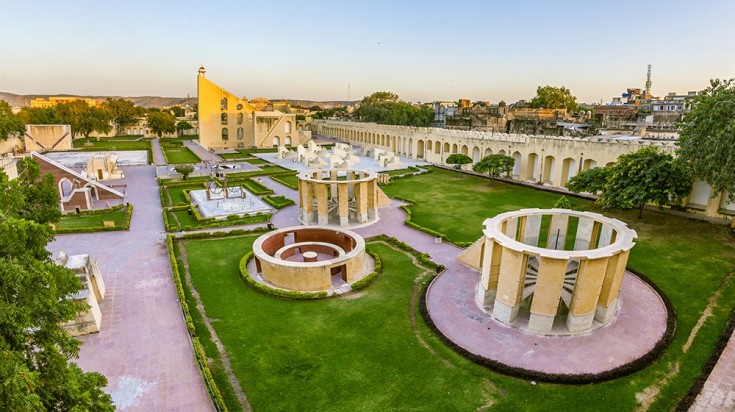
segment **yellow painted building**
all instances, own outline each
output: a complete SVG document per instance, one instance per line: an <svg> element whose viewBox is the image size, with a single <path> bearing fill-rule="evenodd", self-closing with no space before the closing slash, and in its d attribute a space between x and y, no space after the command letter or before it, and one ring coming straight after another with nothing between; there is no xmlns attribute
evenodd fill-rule
<svg viewBox="0 0 735 412"><path fill-rule="evenodd" d="M84 98L72 96L54 96L47 99L41 98L32 99L29 105L33 108L47 108L55 106L58 104L69 103L73 101L80 100L84 101L91 107L95 107L99 106L100 102L96 99Z"/></svg>
<svg viewBox="0 0 735 412"><path fill-rule="evenodd" d="M296 128L296 115L276 110L267 110L259 111L245 99L238 97L205 78L205 68L201 67L198 73L197 83L198 95L199 135L201 145L209 149L242 148L256 147L261 148L268 148L282 146L296 146L307 141L308 137Z"/></svg>

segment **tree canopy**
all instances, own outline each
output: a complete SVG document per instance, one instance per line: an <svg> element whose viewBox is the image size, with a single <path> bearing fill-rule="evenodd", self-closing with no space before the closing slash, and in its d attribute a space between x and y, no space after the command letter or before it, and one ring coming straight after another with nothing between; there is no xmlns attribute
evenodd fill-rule
<svg viewBox="0 0 735 412"><path fill-rule="evenodd" d="M692 179L684 164L653 146L647 146L635 152L619 156L617 163L609 167L607 171L585 171L573 177L567 185L569 189L575 192L584 191L594 193L600 191L600 181L606 174L606 178L597 202L605 208L614 208L627 209L638 207L641 218L645 204L651 202L660 207L670 205L678 205L685 196L691 191Z"/></svg>
<svg viewBox="0 0 735 412"><path fill-rule="evenodd" d="M78 356L80 343L61 328L60 323L72 320L83 306L69 297L80 290L81 283L72 271L59 266L52 262L45 246L53 237L48 223L58 221L58 195L50 175L41 177L34 160L28 158L21 161L19 177L11 181L0 169L0 314L0 410L86 410L101 411L114 410L110 396L101 390L107 383L104 376L95 372L86 373L69 360ZM57 215L51 216L48 211L55 208Z"/></svg>
<svg viewBox="0 0 735 412"><path fill-rule="evenodd" d="M486 156L473 166L473 170L478 173L486 173L491 177L496 177L500 175L500 173L505 173L509 176L512 171L515 164L515 159L509 156L501 154L492 154L487 156Z"/></svg>
<svg viewBox="0 0 735 412"><path fill-rule="evenodd" d="M376 92L362 99L359 108L355 110L355 115L362 121L393 125L429 126L433 119L433 109L428 105L423 105L419 107L415 107L410 103L401 101L397 95L391 92L382 91Z"/></svg>
<svg viewBox="0 0 735 412"><path fill-rule="evenodd" d="M677 143L679 147L677 155L691 170L694 176L707 182L713 189L713 196L719 193L727 192L730 201L735 202L735 79L723 80L716 79L710 81L710 86L702 91L690 101L691 105L691 111L685 115L680 123L681 131Z"/></svg>
<svg viewBox="0 0 735 412"><path fill-rule="evenodd" d="M76 100L66 103L57 104L55 109L61 124L69 124L71 127L72 136L80 134L88 138L92 132L109 133L112 127L110 124L112 117L111 112L104 107L90 107L84 100Z"/></svg>
<svg viewBox="0 0 735 412"><path fill-rule="evenodd" d="M462 154L455 153L448 156L446 160L446 164L453 164L456 169L461 173L461 165L468 164L472 163L472 159L469 156Z"/></svg>
<svg viewBox="0 0 735 412"><path fill-rule="evenodd" d="M0 140L5 140L13 133L22 133L24 130L24 123L22 119L12 112L11 106L5 100L0 100Z"/></svg>
<svg viewBox="0 0 735 412"><path fill-rule="evenodd" d="M127 127L133 126L137 124L139 119L144 113L144 108L137 106L131 101L123 98L107 98L103 105L110 113L112 121L116 128L118 133L120 133Z"/></svg>
<svg viewBox="0 0 735 412"><path fill-rule="evenodd" d="M184 130L190 130L194 128L188 121L182 120L176 123L176 130L178 131L179 135L183 135Z"/></svg>
<svg viewBox="0 0 735 412"><path fill-rule="evenodd" d="M576 111L578 108L576 97L572 95L570 90L565 87L558 87L547 85L538 87L536 96L531 101L530 105L534 108L547 108L552 109L565 108L569 111Z"/></svg>
<svg viewBox="0 0 735 412"><path fill-rule="evenodd" d="M149 110L146 116L148 126L152 131L155 134L160 138L165 133L172 133L176 131L176 119L170 112L152 111Z"/></svg>

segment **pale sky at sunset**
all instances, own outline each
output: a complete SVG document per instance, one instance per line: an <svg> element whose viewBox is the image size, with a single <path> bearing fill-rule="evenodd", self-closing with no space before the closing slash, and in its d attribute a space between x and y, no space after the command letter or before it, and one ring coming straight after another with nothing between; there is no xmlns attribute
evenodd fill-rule
<svg viewBox="0 0 735 412"><path fill-rule="evenodd" d="M662 96L673 90L680 93L705 88L710 78L735 78L735 2L731 1L493 1L460 2L434 1L171 1L14 1L3 5L0 22L5 37L0 50L0 91L22 94L138 95L196 96L196 71L203 63L209 79L236 94L249 97L337 100L347 99L349 82L353 101L378 90L389 90L409 101L455 100L459 98L488 101L531 99L538 85L564 85L583 102L608 101L628 87L644 87L647 63L653 64L653 94Z"/></svg>

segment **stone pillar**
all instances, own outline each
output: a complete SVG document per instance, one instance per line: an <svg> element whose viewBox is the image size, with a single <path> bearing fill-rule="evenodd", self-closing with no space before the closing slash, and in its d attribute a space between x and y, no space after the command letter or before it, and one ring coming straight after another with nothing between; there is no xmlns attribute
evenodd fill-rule
<svg viewBox="0 0 735 412"><path fill-rule="evenodd" d="M377 196L378 198L377 189L378 191L377 183L377 179L367 183L367 214L369 220L373 220L377 218Z"/></svg>
<svg viewBox="0 0 735 412"><path fill-rule="evenodd" d="M552 215L546 246L546 248L550 249L563 250L565 245L569 216L567 215L556 214Z"/></svg>
<svg viewBox="0 0 735 412"><path fill-rule="evenodd" d="M358 184L356 193L357 193L356 199L358 220L361 223L367 223L369 218L368 213L368 202L369 198L368 193L368 188L369 182L362 181Z"/></svg>
<svg viewBox="0 0 735 412"><path fill-rule="evenodd" d="M612 256L609 258L604 277L598 302L596 307L595 320L605 323L609 321L615 313L617 308L617 301L620 288L629 256L629 251L622 251L622 252Z"/></svg>
<svg viewBox="0 0 735 412"><path fill-rule="evenodd" d="M331 184L330 191L330 195L333 200L337 198L338 196L337 191L338 193L337 184ZM335 170L330 170L329 173L331 182L332 181L336 181L337 179L337 171Z"/></svg>
<svg viewBox="0 0 735 412"><path fill-rule="evenodd" d="M328 206L327 189L327 185L323 183L315 183L315 195L317 199L317 223L320 225L328 225Z"/></svg>
<svg viewBox="0 0 735 412"><path fill-rule="evenodd" d="M343 183L336 185L338 189L338 211L340 226L349 226L349 211L348 184Z"/></svg>
<svg viewBox="0 0 735 412"><path fill-rule="evenodd" d="M608 257L581 260L572 296L566 323L567 329L573 333L586 331L591 328L594 318L597 303L604 278L603 274L606 270L608 265Z"/></svg>
<svg viewBox="0 0 735 412"><path fill-rule="evenodd" d="M528 245L533 246L538 246L539 234L540 232L542 216L540 215L528 215L525 220L523 240L522 242Z"/></svg>
<svg viewBox="0 0 735 412"><path fill-rule="evenodd" d="M527 255L522 252L518 252L511 249L502 248L501 257L502 264L499 270L499 277L496 297L492 316L499 321L506 323L510 323L517 317L520 305L524 284L527 262Z"/></svg>
<svg viewBox="0 0 735 412"><path fill-rule="evenodd" d="M550 333L552 330L554 319L557 313L562 288L568 264L568 259L556 259L545 257L540 257L537 280L531 307L531 312L528 325L528 330L537 333Z"/></svg>
<svg viewBox="0 0 735 412"><path fill-rule="evenodd" d="M301 218L302 224L309 225L313 220L313 194L312 190L313 188L311 182L305 180L301 180L299 186L300 184L300 198L302 206L301 210L302 214Z"/></svg>
<svg viewBox="0 0 735 412"><path fill-rule="evenodd" d="M592 237L592 233L594 224L594 220L590 218L580 217L577 229L574 247L574 250L588 250Z"/></svg>
<svg viewBox="0 0 735 412"><path fill-rule="evenodd" d="M493 304L496 298L498 285L498 280L501 263L502 247L493 240L486 237L482 248L481 257L481 279L479 284L477 300L481 307L487 308Z"/></svg>

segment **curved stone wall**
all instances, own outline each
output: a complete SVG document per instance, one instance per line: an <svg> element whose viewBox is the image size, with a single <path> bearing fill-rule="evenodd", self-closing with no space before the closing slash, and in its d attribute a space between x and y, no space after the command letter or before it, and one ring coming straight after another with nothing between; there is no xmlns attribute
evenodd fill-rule
<svg viewBox="0 0 735 412"><path fill-rule="evenodd" d="M300 222L304 225L333 225L344 227L367 224L375 221L378 217L379 190L377 185L378 179L377 173L368 171L348 169L311 169L299 173Z"/></svg>
<svg viewBox="0 0 735 412"><path fill-rule="evenodd" d="M257 271L265 282L279 288L298 291L319 291L333 289L336 281L340 284L351 283L360 278L365 272L365 243L363 238L354 232L327 227L290 227L267 233L259 237L253 245L253 249ZM339 275L338 281L332 278Z"/></svg>
<svg viewBox="0 0 735 412"><path fill-rule="evenodd" d="M596 213L575 211L564 209L524 209L519 211L503 213L485 221L484 238L480 254L481 277L477 287L477 303L490 315L501 322L521 327L535 333L558 334L585 332L609 322L616 312L618 297L629 253L638 234L622 222Z"/></svg>

